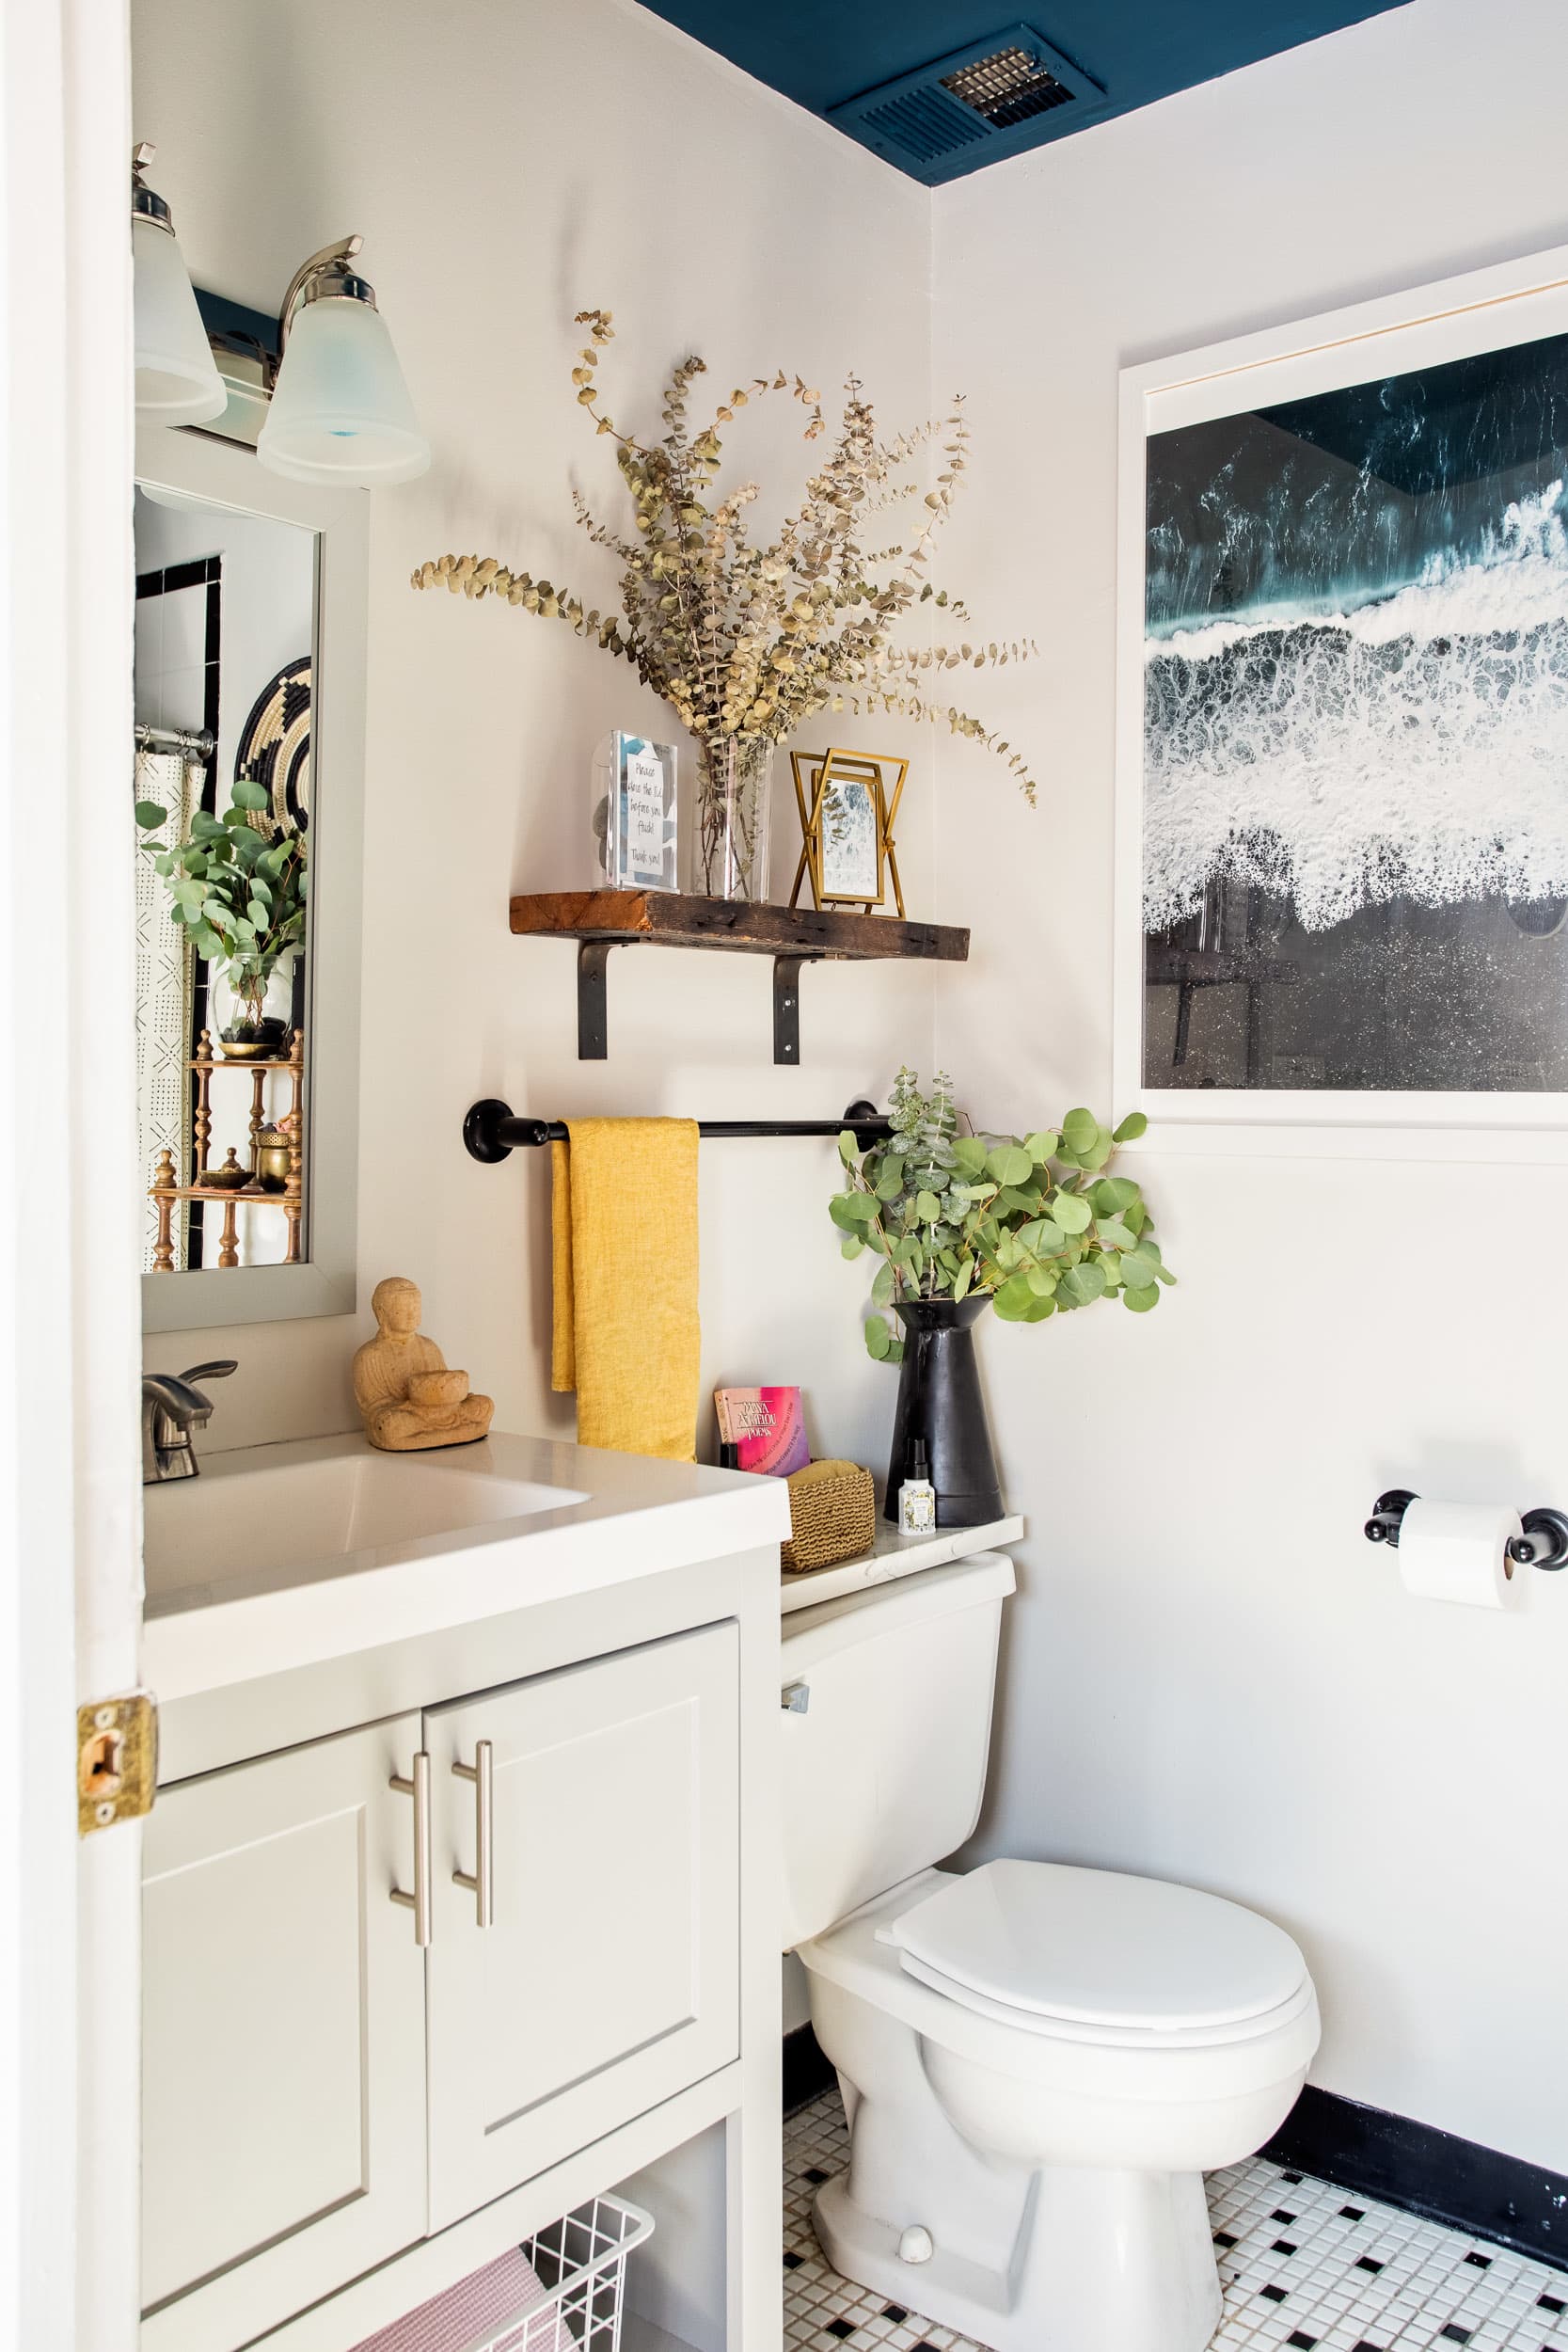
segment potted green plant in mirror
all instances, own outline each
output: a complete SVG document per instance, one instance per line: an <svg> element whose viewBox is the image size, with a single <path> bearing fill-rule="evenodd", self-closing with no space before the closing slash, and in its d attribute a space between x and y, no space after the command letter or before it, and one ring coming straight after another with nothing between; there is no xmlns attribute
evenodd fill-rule
<svg viewBox="0 0 1568 2352"><path fill-rule="evenodd" d="M885 1515L896 1518L896 1495L916 1437L926 1440L941 1525L978 1525L1002 1515L1003 1503L973 1345L973 1326L989 1303L1002 1319L1030 1324L1108 1298L1139 1314L1150 1311L1174 1277L1165 1268L1139 1184L1110 1169L1119 1145L1142 1136L1148 1121L1135 1112L1112 1130L1088 1109L1071 1109L1057 1126L1020 1136L961 1133L948 1076L939 1073L928 1095L906 1068L892 1088L889 1139L863 1148L850 1130L839 1136L846 1185L829 1203L845 1258L879 1255L864 1334L871 1357L901 1367Z"/></svg>
<svg viewBox="0 0 1568 2352"><path fill-rule="evenodd" d="M663 437L647 444L622 431L605 407L595 371L614 332L609 310L578 313L586 336L572 374L577 398L599 434L610 436L633 512L627 533L604 526L578 495L578 521L622 563L621 612L591 610L566 589L485 556L446 554L415 569L412 586L497 598L555 619L629 664L673 709L698 746L693 889L714 898L767 899L768 786L775 746L821 710L895 713L977 739L1005 761L1032 803L1036 787L1020 753L939 690L938 677L962 666L979 670L1032 656L1034 642L963 643L968 612L927 576L933 540L964 480L968 437L959 399L944 417L883 440L858 379L848 378L842 419L810 474L802 501L766 546L750 539L747 516L760 491L754 481L720 492L724 431L749 404L781 392L805 408L809 441L828 431L817 393L783 371L735 389L702 423L688 416L692 386L706 363L693 356L676 367L663 394ZM944 643L896 644L899 628L923 606L939 607L957 632ZM916 519L900 527L895 513L909 499Z"/></svg>
<svg viewBox="0 0 1568 2352"><path fill-rule="evenodd" d="M304 946L308 884L306 838L302 834L261 831L253 820L270 808L269 795L261 784L242 778L232 786L231 803L220 817L199 808L194 813L186 839L172 847L146 839L139 843L166 885L170 915L185 931L197 954L223 966L242 1015L220 1037L226 1054L238 1058L270 1057L285 1044L287 1023L265 1015L265 999L276 970ZM165 825L167 813L154 802L136 803L135 818L144 834Z"/></svg>

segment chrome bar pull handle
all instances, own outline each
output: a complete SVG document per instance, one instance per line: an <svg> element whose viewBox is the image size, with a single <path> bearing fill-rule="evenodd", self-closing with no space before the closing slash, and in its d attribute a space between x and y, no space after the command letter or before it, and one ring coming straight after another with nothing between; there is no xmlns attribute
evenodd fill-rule
<svg viewBox="0 0 1568 2352"><path fill-rule="evenodd" d="M419 1948L428 1947L432 1940L432 1891L431 1757L423 1749L413 1756L410 1777L392 1774L388 1785L393 1791L412 1797L414 1811L414 1888L412 1894L395 1886L390 1891L390 1901L414 1913L414 1940Z"/></svg>
<svg viewBox="0 0 1568 2352"><path fill-rule="evenodd" d="M453 1870L453 1883L475 1897L477 1926L487 1930L494 1924L494 1843L493 1744L488 1739L477 1741L473 1766L454 1761L451 1767L453 1775L475 1786L476 1867L474 1873Z"/></svg>

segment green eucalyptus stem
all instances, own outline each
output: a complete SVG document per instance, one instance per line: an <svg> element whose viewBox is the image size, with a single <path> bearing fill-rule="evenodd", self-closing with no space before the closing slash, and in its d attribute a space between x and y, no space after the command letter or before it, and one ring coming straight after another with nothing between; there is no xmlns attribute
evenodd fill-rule
<svg viewBox="0 0 1568 2352"><path fill-rule="evenodd" d="M252 819L270 809L269 794L261 785L242 777L233 784L231 803L219 818L200 808L194 812L186 838L172 844L146 836L139 844L166 886L171 921L183 929L198 955L227 967L233 991L254 1023L261 1021L270 979L279 963L304 947L308 882L306 836L260 831ZM167 812L154 802L139 802L134 813L144 836L155 835L167 820Z"/></svg>
<svg viewBox="0 0 1568 2352"><path fill-rule="evenodd" d="M903 1068L892 1090L891 1136L863 1149L850 1129L838 1138L847 1184L829 1204L847 1259L869 1249L880 1258L864 1330L868 1352L879 1360L898 1362L903 1345L883 1311L904 1300L990 1295L1001 1319L1031 1323L1116 1295L1130 1311L1148 1312L1176 1278L1165 1268L1139 1183L1110 1171L1119 1145L1141 1136L1148 1123L1142 1113L1131 1113L1114 1131L1085 1107L1069 1111L1056 1128L1037 1130L1026 1136L961 1134L949 1079L939 1074L930 1096L921 1093L916 1074Z"/></svg>

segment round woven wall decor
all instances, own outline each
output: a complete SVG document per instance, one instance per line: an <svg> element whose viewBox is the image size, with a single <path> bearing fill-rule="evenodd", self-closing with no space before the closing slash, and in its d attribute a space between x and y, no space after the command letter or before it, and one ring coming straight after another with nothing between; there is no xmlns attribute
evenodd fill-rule
<svg viewBox="0 0 1568 2352"><path fill-rule="evenodd" d="M251 821L261 833L288 834L307 833L309 821L311 664L309 654L283 667L257 698L242 730L236 756L235 776L260 783L269 793L269 810L253 812Z"/></svg>

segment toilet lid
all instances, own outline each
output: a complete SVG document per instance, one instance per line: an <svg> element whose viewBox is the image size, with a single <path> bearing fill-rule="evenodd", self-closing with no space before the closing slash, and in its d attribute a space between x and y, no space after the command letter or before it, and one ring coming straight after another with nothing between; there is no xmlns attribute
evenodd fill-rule
<svg viewBox="0 0 1568 2352"><path fill-rule="evenodd" d="M1009 2010L1083 2024L1167 2030L1228 2024L1260 2015L1292 1999L1307 1979L1305 1961L1291 1939L1275 1924L1230 1901L1180 1885L1105 1870L1002 1859L950 1881L882 1930L879 1938L898 1947L919 1973L937 1971L961 2000L965 1988Z"/></svg>

